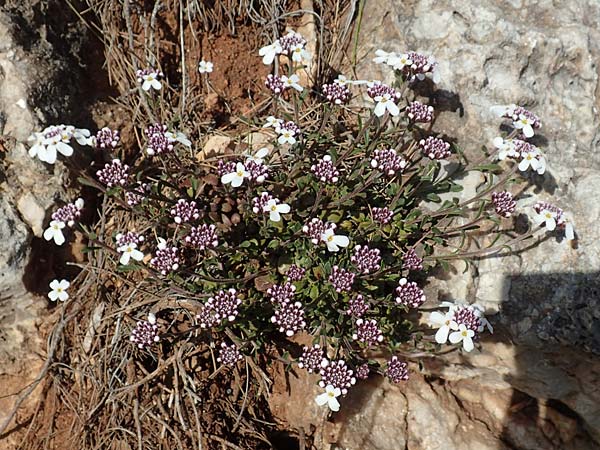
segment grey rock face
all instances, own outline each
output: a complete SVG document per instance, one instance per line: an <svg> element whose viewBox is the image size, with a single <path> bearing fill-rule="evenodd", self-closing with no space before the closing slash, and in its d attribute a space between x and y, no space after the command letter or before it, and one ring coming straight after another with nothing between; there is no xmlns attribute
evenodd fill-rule
<svg viewBox="0 0 600 450"><path fill-rule="evenodd" d="M507 441L518 443L518 435L529 443L517 448L600 448L600 388L596 380L600 377L600 326L598 308L600 300L600 199L599 106L600 4L594 0L552 1L482 1L431 0L395 1L368 0L361 30L359 54L362 58L357 71L360 77L394 81L390 68L371 63L376 49L399 52L414 50L434 55L440 64L442 79L437 92L429 99L439 112L434 130L456 138L463 148L477 149L482 145L492 148L492 139L499 134L499 121L489 112L492 105L515 103L526 107L540 116L543 126L535 143L547 154L549 173L534 180L534 186L522 195L525 210L537 200L549 201L570 213L574 220L578 241L574 245L552 236L524 254L502 259L487 259L479 262L476 277L453 290L454 280L443 282L444 296L478 302L487 308L497 329L496 335L483 343L482 352L469 355L452 355L444 360L426 363L426 371L454 382L470 381L474 390L491 388L526 396L534 402L556 401L575 418L576 432L566 432L565 423L551 427L541 419L546 407L538 406L539 423L518 427L509 415L484 418L491 434L498 436L497 449ZM456 448L462 438L448 436L445 448ZM432 444L411 447L409 438L408 448L439 448ZM535 446L532 437L541 432L544 436ZM499 424L505 428L500 434L492 431Z"/></svg>

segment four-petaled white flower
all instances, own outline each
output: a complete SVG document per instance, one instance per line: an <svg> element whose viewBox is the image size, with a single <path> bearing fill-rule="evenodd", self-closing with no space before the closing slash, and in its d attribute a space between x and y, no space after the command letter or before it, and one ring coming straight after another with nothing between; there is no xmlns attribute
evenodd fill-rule
<svg viewBox="0 0 600 450"><path fill-rule="evenodd" d="M318 395L315 399L316 403L320 406L324 406L326 404L331 410L335 412L339 411L340 407L339 401L337 399L341 394L340 388L335 387L335 388L331 385L327 385L324 393Z"/></svg>
<svg viewBox="0 0 600 450"><path fill-rule="evenodd" d="M449 341L454 344L458 343L462 341L463 345L463 349L468 352L472 351L474 348L473 337L476 333L471 329L467 329L464 324L460 324L457 331L452 332L449 337Z"/></svg>
<svg viewBox="0 0 600 450"><path fill-rule="evenodd" d="M311 57L311 54L305 49L303 44L297 44L291 48L292 60L296 62L306 62L310 61Z"/></svg>
<svg viewBox="0 0 600 450"><path fill-rule="evenodd" d="M340 247L347 247L349 244L349 239L347 236L339 235L335 235L333 228L327 228L325 232L321 234L321 238L326 244L329 251L334 252L338 252Z"/></svg>
<svg viewBox="0 0 600 450"><path fill-rule="evenodd" d="M70 286L69 281L65 280L60 280L54 279L50 284L51 291L48 294L48 296L51 301L55 301L59 300L64 302L70 297L66 291Z"/></svg>
<svg viewBox="0 0 600 450"><path fill-rule="evenodd" d="M31 146L29 150L29 155L32 157L38 157L42 161L47 162L47 150L46 148L44 134L39 132L35 132L28 137L28 141Z"/></svg>
<svg viewBox="0 0 600 450"><path fill-rule="evenodd" d="M535 151L531 151L526 153L523 157L518 166L520 171L527 171L531 166L531 169L538 172L538 174L543 174L545 171L545 159L543 164L538 157L540 156L539 152Z"/></svg>
<svg viewBox="0 0 600 450"><path fill-rule="evenodd" d="M199 73L211 73L213 70L213 63L209 61L205 61L203 60L199 62L198 69Z"/></svg>
<svg viewBox="0 0 600 450"><path fill-rule="evenodd" d="M250 174L242 163L238 162L236 165L236 171L226 174L221 177L221 181L223 184L227 184L231 183L231 187L238 187L242 185L244 178L249 178Z"/></svg>
<svg viewBox="0 0 600 450"><path fill-rule="evenodd" d="M294 74L289 77L285 76L286 75L281 76L281 80L286 88L290 87L300 92L303 92L303 88L299 83L300 80L298 75Z"/></svg>
<svg viewBox="0 0 600 450"><path fill-rule="evenodd" d="M270 65L273 61L277 54L279 54L282 52L282 48L278 40L273 43L259 49L259 56L263 56L262 62L266 65Z"/></svg>
<svg viewBox="0 0 600 450"><path fill-rule="evenodd" d="M142 88L144 91L148 91L151 87L152 88L156 90L160 90L162 86L162 84L158 79L158 73L154 72L150 72L150 73L142 75L142 81L143 79Z"/></svg>
<svg viewBox="0 0 600 450"><path fill-rule="evenodd" d="M268 116L266 122L263 126L263 128L274 127L272 128L277 128L283 123L283 119L276 118L273 116Z"/></svg>
<svg viewBox="0 0 600 450"><path fill-rule="evenodd" d="M374 110L374 114L378 117L383 116L387 109L392 116L397 116L399 113L399 109L389 93L387 93L382 96L378 96L374 97L374 101L377 102Z"/></svg>
<svg viewBox="0 0 600 450"><path fill-rule="evenodd" d="M137 244L132 242L133 243L128 243L124 245L117 248L117 252L122 253L120 260L119 259L120 264L125 265L129 264L130 259L132 258L136 261L140 261L143 260L144 256L143 252L137 250Z"/></svg>
<svg viewBox="0 0 600 450"><path fill-rule="evenodd" d="M454 330L458 329L457 323L452 320L454 312L451 308L447 313L443 313L435 311L430 314L429 320L433 326L439 328L435 335L435 342L442 344L446 343L451 329Z"/></svg>
<svg viewBox="0 0 600 450"><path fill-rule="evenodd" d="M520 129L527 138L531 138L534 134L533 127L533 121L524 114L519 114L518 120L513 122L516 129Z"/></svg>
<svg viewBox="0 0 600 450"><path fill-rule="evenodd" d="M517 155L515 151L513 142L510 140L506 140L499 136L494 138L493 143L495 147L499 149L498 156L498 160L503 160L509 157L513 157Z"/></svg>
<svg viewBox="0 0 600 450"><path fill-rule="evenodd" d="M164 135L172 142L178 142L185 146L189 147L193 146L191 142L188 138L183 132L177 131L173 132L167 131Z"/></svg>
<svg viewBox="0 0 600 450"><path fill-rule="evenodd" d="M252 162L259 165L263 163L265 157L269 154L269 149L266 147L264 147L260 149L253 155L249 154L245 154L246 158L246 163Z"/></svg>
<svg viewBox="0 0 600 450"><path fill-rule="evenodd" d="M556 229L557 221L556 223L557 214L551 210L545 209L535 215L533 219L537 225L544 225L547 231L552 231ZM571 230L572 232L572 225Z"/></svg>
<svg viewBox="0 0 600 450"><path fill-rule="evenodd" d="M275 199L270 199L267 203L263 208L263 212L269 212L269 219L274 222L277 222L281 220L281 214L286 214L290 212L290 205L283 203L277 203Z"/></svg>
<svg viewBox="0 0 600 450"><path fill-rule="evenodd" d="M394 55L388 59L388 64L392 66L394 70L401 70L406 66L410 66L413 62L409 57L407 54L403 54L399 55Z"/></svg>
<svg viewBox="0 0 600 450"><path fill-rule="evenodd" d="M49 225L49 228L45 229L43 236L46 241L54 240L56 245L61 245L65 242L65 238L63 234L62 230L65 226L65 223L60 221L52 220Z"/></svg>
<svg viewBox="0 0 600 450"><path fill-rule="evenodd" d="M292 145L296 143L296 139L294 136L295 133L291 130L283 129L280 134L278 138L278 142L282 145L286 143Z"/></svg>
<svg viewBox="0 0 600 450"><path fill-rule="evenodd" d="M393 52L387 52L383 50L379 49L375 51L375 53L376 57L372 61L378 64L384 63L387 64L390 58L392 58L396 56Z"/></svg>

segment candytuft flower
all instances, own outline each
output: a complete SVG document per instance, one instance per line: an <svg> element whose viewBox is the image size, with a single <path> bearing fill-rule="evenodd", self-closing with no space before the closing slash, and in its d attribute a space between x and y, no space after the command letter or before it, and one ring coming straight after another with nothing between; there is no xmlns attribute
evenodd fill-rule
<svg viewBox="0 0 600 450"><path fill-rule="evenodd" d="M566 240L574 240L574 232L572 220L566 217L563 210L560 208L547 202L541 201L536 203L533 207L536 214L533 219L536 224L545 226L547 231L552 231L558 228L564 231Z"/></svg>
<svg viewBox="0 0 600 450"><path fill-rule="evenodd" d="M45 229L43 236L46 241L54 240L56 245L61 245L65 242L65 238L62 230L65 226L65 223L60 221L52 220L49 225L49 228Z"/></svg>
<svg viewBox="0 0 600 450"><path fill-rule="evenodd" d="M391 116L397 116L400 110L396 103L400 98L400 93L388 86L379 82L374 82L367 90L367 94L375 101L376 105L374 111L375 116L380 117L384 115L387 110Z"/></svg>
<svg viewBox="0 0 600 450"><path fill-rule="evenodd" d="M136 327L132 331L130 337L130 341L137 345L141 349L148 347L160 341L160 338L158 334L158 326L156 323L156 317L153 313L149 313L147 319L148 320L142 320L137 322Z"/></svg>
<svg viewBox="0 0 600 450"><path fill-rule="evenodd" d="M341 394L341 390L338 388L331 385L327 385L324 393L318 395L315 399L316 403L320 406L324 406L326 404L331 410L335 412L339 411L340 407L339 401L337 399Z"/></svg>
<svg viewBox="0 0 600 450"><path fill-rule="evenodd" d="M133 242L129 242L117 248L117 251L122 254L119 261L120 264L125 265L129 264L130 259L134 259L136 261L142 261L144 257L143 253L137 249L137 243Z"/></svg>
<svg viewBox="0 0 600 450"><path fill-rule="evenodd" d="M198 68L198 72L202 74L203 73L211 73L213 70L213 63L209 61L201 60L199 63Z"/></svg>
<svg viewBox="0 0 600 450"><path fill-rule="evenodd" d="M237 162L235 171L230 173L224 174L221 178L221 182L224 184L231 184L232 187L237 187L241 186L245 178L247 178L251 175L247 172L245 167L243 163Z"/></svg>
<svg viewBox="0 0 600 450"><path fill-rule="evenodd" d="M274 60L277 55L282 53L282 48L280 44L279 40L277 40L271 44L270 44L259 49L258 55L263 57L262 62L266 65L270 65Z"/></svg>
<svg viewBox="0 0 600 450"><path fill-rule="evenodd" d="M329 228L324 231L321 235L321 240L325 242L329 251L334 252L339 251L340 247L347 247L349 244L349 238L345 236L341 235L336 235L333 228Z"/></svg>
<svg viewBox="0 0 600 450"><path fill-rule="evenodd" d="M158 79L163 77L163 73L156 69L148 68L146 69L139 69L136 73L137 81L141 84L144 91L149 91L151 88L155 90L161 90L162 84Z"/></svg>
<svg viewBox="0 0 600 450"><path fill-rule="evenodd" d="M298 75L294 74L293 73L290 77L284 76L286 75L281 76L281 81L283 84L285 88L292 88L298 91L298 92L302 92L303 91L303 87L299 84L300 80Z"/></svg>
<svg viewBox="0 0 600 450"><path fill-rule="evenodd" d="M460 324L457 331L450 333L449 337L449 341L454 344L458 343L462 341L463 345L463 349L468 352L472 351L474 347L473 338L475 333L472 329L468 329L464 324Z"/></svg>
<svg viewBox="0 0 600 450"><path fill-rule="evenodd" d="M64 279L59 281L55 279L50 284L51 291L48 294L49 299L52 301L56 301L58 300L63 302L67 300L69 297L67 290L70 286L70 282Z"/></svg>
<svg viewBox="0 0 600 450"><path fill-rule="evenodd" d="M269 212L269 219L274 222L277 222L281 220L281 214L286 214L290 212L290 205L283 203L278 203L278 199L270 199L267 203L263 208L263 212Z"/></svg>

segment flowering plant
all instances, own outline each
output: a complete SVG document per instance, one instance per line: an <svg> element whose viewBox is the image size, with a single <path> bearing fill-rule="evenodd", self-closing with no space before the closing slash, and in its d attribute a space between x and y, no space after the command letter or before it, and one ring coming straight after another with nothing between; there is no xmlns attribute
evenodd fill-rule
<svg viewBox="0 0 600 450"><path fill-rule="evenodd" d="M322 392L314 400L336 411L356 381L378 371L396 383L409 379L409 362L450 347L467 352L475 350L484 331L493 331L481 307L460 302L438 304L426 298L432 268L448 269L448 262L504 254L547 231L561 230L567 239L574 239L573 225L560 208L541 201L532 206L530 225L517 233L514 216L524 211L515 198L516 186L544 173L547 164L542 152L528 140L542 124L535 114L515 104L493 109L501 117L512 121L513 131L494 140L494 151L486 150L474 161L451 139L432 130L437 111L412 89L420 83L440 83L440 75L435 58L415 52L397 53L376 52L375 62L387 64L397 75L394 87L375 80L350 80L342 75L315 88L309 85L306 66L311 59L304 37L291 31L258 51L264 64L280 63L264 82L272 98L272 116L255 118L250 132L266 134L269 141L258 148L242 143L234 151L197 164L188 150L193 141L175 128L176 120L144 125L143 157L123 163L118 157L119 133L106 128L85 142L95 147L107 163L80 179L105 194L106 205L127 227L107 231L83 228L92 248L105 254L104 263L121 277L126 277L154 297L141 303L129 326L131 339L140 351L158 354L187 351L201 343L219 351L214 363L236 367L242 359L259 361L265 354L317 375ZM60 245L64 240L62 229L76 220L56 212L44 237ZM53 131L34 135L31 155L51 163L56 158L47 156ZM473 194L465 196L460 180L475 170L484 180ZM143 90L161 88L158 71L137 74ZM293 341L300 333L313 341L301 349ZM379 348L390 356L386 363L372 357ZM84 203L76 203L68 208L75 219ZM200 72L210 73L208 63L200 62ZM74 138L85 133L66 127ZM55 147L67 157L64 145Z"/></svg>

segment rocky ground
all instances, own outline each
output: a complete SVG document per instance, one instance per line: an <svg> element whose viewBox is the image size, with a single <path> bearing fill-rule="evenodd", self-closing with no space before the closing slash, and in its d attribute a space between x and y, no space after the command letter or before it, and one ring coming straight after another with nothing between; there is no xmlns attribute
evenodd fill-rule
<svg viewBox="0 0 600 450"><path fill-rule="evenodd" d="M361 28L358 73L367 78L385 79L389 74L370 62L376 48L389 51L418 50L435 54L442 68L442 89L432 99L443 111L435 128L457 139L465 147L489 146L499 127L489 110L493 104L520 103L540 115L544 124L539 144L547 152L550 172L527 193L561 206L572 213L578 237L576 245L550 240L519 256L481 261L473 272L457 274L430 287L436 298L460 298L485 304L496 328L494 337L483 342L483 352L426 361L421 375L416 371L408 383L398 388L376 378L352 391L341 412L328 422L317 409L289 408L313 397L314 380L288 378L287 383L275 384L271 405L278 418L292 429L323 426L318 447L369 450L497 449L580 450L600 448L600 312L600 232L596 223L600 216L600 156L597 152L599 116L600 5L593 0L573 0L568 2L505 0L462 2L454 0L368 0ZM6 2L0 10L0 252L0 426L4 421L17 392L34 380L45 359L44 325L52 311L43 295L57 263L39 238L56 199L64 196L70 180L61 164L50 168L28 158L24 143L30 132L50 123L77 120L79 125L94 128L92 113L99 96L82 75L101 70L80 57L86 44L81 24L56 12L61 3L31 1L17 4ZM14 448L31 410L26 407L17 417L17 433L0 435L0 448ZM42 17L54 17L43 25Z"/></svg>

